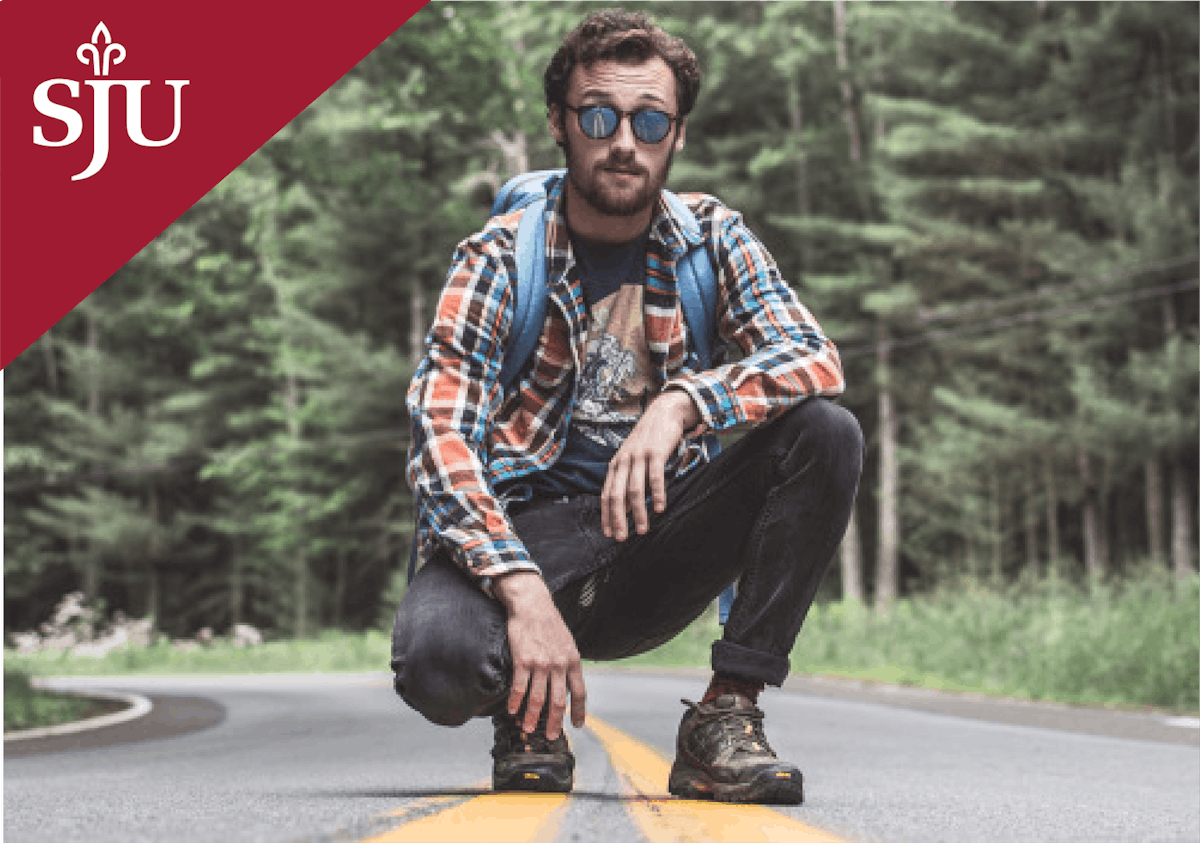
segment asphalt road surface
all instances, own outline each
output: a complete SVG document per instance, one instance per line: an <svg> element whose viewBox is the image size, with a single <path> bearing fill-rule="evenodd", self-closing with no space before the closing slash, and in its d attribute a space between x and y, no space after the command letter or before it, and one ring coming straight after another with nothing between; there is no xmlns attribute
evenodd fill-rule
<svg viewBox="0 0 1200 843"><path fill-rule="evenodd" d="M779 756L795 761L806 775L806 803L794 808L730 806L670 799L664 789L683 697L698 698L704 676L595 672L588 673L589 727L568 732L577 758L576 791L569 797L489 793L491 723L481 720L455 730L432 726L396 699L385 676L112 677L85 681L89 687L139 691L155 699L155 712L120 733L7 744L4 765L4 839L10 843L250 841L563 841L820 841L1123 841L1200 841L1200 749L1194 720L1012 705L798 680L763 695L767 734Z"/></svg>

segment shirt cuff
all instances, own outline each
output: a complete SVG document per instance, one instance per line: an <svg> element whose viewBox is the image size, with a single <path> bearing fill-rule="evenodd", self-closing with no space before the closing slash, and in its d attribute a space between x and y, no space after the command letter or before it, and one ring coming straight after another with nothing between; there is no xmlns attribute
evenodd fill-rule
<svg viewBox="0 0 1200 843"><path fill-rule="evenodd" d="M674 388L683 390L691 397L703 420L711 431L720 431L734 427L744 421L739 412L735 393L722 378L711 372L700 372L681 375L668 382L664 389Z"/></svg>

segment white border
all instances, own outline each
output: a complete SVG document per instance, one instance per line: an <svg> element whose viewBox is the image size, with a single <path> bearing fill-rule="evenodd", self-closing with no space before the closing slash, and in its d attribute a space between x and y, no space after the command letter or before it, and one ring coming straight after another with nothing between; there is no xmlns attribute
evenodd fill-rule
<svg viewBox="0 0 1200 843"><path fill-rule="evenodd" d="M128 722L144 716L152 710L153 705L148 698L139 694L104 691L71 689L71 691L58 691L94 698L125 702L129 707L120 712L52 726L5 733L4 743L31 739L78 733ZM36 679L31 684L36 688L43 690L50 690L49 683Z"/></svg>

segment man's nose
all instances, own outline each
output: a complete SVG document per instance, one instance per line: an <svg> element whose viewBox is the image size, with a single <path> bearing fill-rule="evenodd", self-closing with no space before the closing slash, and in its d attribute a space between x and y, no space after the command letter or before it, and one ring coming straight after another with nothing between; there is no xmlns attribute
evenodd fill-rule
<svg viewBox="0 0 1200 843"><path fill-rule="evenodd" d="M614 150L625 156L634 154L636 150L636 140L632 128L632 117L628 115L623 115L619 122L615 132L611 139Z"/></svg>

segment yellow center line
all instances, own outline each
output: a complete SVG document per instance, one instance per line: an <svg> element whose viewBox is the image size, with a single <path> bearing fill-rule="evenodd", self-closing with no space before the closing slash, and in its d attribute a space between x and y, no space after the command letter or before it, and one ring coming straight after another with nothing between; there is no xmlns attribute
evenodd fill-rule
<svg viewBox="0 0 1200 843"><path fill-rule="evenodd" d="M463 803L431 815L415 819L381 835L367 839L361 843L553 843L567 806L566 794L513 793L490 793L474 797ZM389 815L399 818L443 802L449 802L462 797L448 796L432 796L407 804Z"/></svg>
<svg viewBox="0 0 1200 843"><path fill-rule="evenodd" d="M845 843L840 838L800 822L780 812L759 805L734 805L704 801L680 800L665 794L671 765L660 753L589 714L588 725L607 751L613 766L625 783L625 792L634 797L626 803L630 813L650 843L720 843L724 841L755 843L762 841L792 841L796 843Z"/></svg>
<svg viewBox="0 0 1200 843"><path fill-rule="evenodd" d="M387 817L400 818L421 812L436 805L462 799L465 797L446 795L448 796L433 796L417 799L399 808L382 815Z"/></svg>

